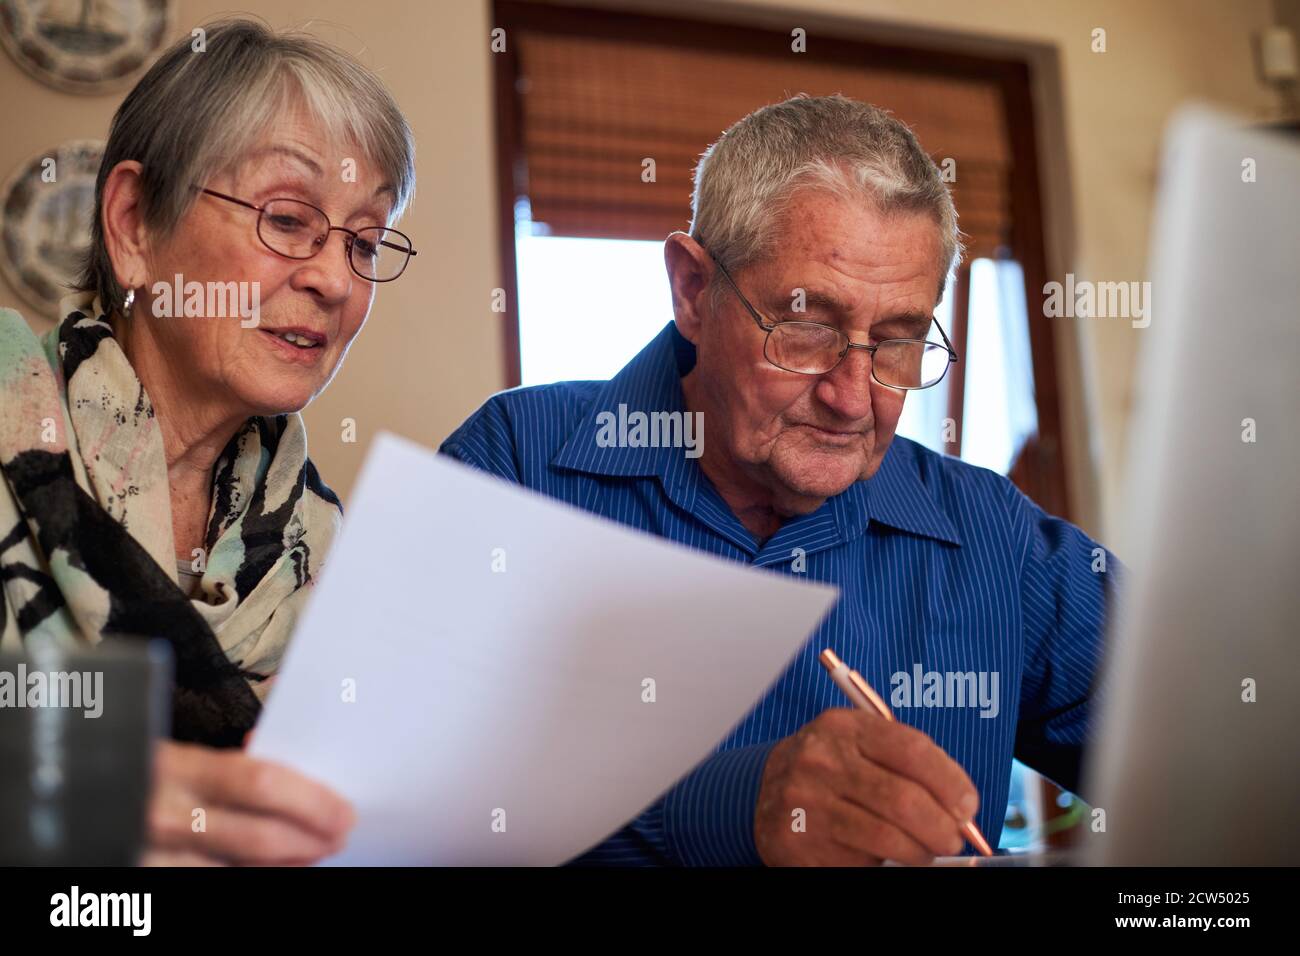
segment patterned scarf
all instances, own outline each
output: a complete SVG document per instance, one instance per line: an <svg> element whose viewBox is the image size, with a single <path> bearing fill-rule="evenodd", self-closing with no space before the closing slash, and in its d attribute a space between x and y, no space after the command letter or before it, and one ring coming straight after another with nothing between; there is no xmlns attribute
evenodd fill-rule
<svg viewBox="0 0 1300 956"><path fill-rule="evenodd" d="M225 448L214 469L211 508L202 558L201 596L191 601L178 585L164 445L151 403L93 295L82 293L62 301L63 321L39 341L18 313L0 308L0 577L0 647L16 650L31 639L95 643L106 637L164 638L172 648L175 666L172 736L214 746L238 746L257 720L268 677L277 669L295 624L341 520L341 507L306 455L306 435L300 414L250 419Z"/></svg>

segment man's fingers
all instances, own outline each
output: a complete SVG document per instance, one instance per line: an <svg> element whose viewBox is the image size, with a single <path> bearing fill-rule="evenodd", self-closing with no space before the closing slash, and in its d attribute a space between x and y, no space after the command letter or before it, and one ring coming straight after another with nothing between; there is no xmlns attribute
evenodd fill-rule
<svg viewBox="0 0 1300 956"><path fill-rule="evenodd" d="M945 811L963 823L971 818L978 807L978 794L967 773L925 734L905 724L876 721L859 723L855 742L858 749L865 758L915 782L928 791Z"/></svg>
<svg viewBox="0 0 1300 956"><path fill-rule="evenodd" d="M832 804L829 823L831 839L837 844L853 852L865 861L886 859L913 865L924 865L932 862L935 855L910 835L879 814L847 801L839 800Z"/></svg>
<svg viewBox="0 0 1300 956"><path fill-rule="evenodd" d="M895 826L934 856L954 855L960 852L963 844L957 820L929 792L913 780L880 766L861 760L851 762L845 774L846 786L838 788L841 798Z"/></svg>

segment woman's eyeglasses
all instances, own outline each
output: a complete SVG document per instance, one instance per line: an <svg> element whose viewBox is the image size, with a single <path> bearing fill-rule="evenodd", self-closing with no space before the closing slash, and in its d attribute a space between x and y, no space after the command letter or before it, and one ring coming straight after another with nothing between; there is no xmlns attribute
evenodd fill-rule
<svg viewBox="0 0 1300 956"><path fill-rule="evenodd" d="M205 194L258 211L257 235L265 246L278 254L292 259L305 260L316 256L327 242L330 232L336 230L344 233L350 267L358 276L372 282L392 282L402 274L410 258L416 254L407 236L397 230L382 226L369 226L354 230L332 225L324 211L306 202L288 198L274 198L260 206L207 188L195 187Z"/></svg>

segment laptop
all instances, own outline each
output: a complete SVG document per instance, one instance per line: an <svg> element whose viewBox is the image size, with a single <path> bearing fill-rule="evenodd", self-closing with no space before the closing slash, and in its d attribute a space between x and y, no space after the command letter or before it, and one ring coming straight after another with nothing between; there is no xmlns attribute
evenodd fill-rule
<svg viewBox="0 0 1300 956"><path fill-rule="evenodd" d="M1141 336L1137 410L1131 440L1123 531L1127 577L1108 644L1100 711L1084 789L1095 810L1080 862L1108 865L1296 865L1300 858L1300 391L1300 140L1197 107L1178 114L1166 138L1153 236L1150 324L1134 333Z"/></svg>

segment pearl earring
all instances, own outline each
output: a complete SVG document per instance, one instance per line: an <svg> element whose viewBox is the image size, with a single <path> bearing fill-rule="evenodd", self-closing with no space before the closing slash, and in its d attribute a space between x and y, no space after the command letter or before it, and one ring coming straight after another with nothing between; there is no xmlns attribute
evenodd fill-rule
<svg viewBox="0 0 1300 956"><path fill-rule="evenodd" d="M123 310L123 315L129 315L135 298L135 293L134 289L128 289L124 297Z"/></svg>

